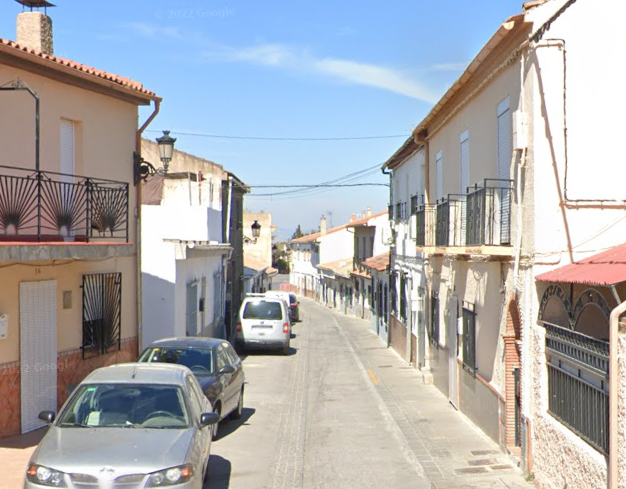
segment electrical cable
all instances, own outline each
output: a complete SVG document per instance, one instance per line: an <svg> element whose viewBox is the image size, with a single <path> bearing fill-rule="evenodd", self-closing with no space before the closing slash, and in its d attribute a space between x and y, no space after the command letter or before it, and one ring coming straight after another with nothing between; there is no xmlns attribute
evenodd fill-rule
<svg viewBox="0 0 626 489"><path fill-rule="evenodd" d="M205 138L224 139L251 140L268 141L336 141L359 140L392 139L390 138L408 138L408 134L372 136L339 137L298 138L296 137L268 137L246 136L224 135L170 131L178 136L207 137ZM148 130L145 132L152 132L159 133L163 131L152 130Z"/></svg>

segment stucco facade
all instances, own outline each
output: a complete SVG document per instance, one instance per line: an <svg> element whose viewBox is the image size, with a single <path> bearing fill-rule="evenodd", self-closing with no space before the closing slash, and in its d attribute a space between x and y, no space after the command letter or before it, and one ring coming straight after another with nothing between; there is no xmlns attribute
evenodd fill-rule
<svg viewBox="0 0 626 489"><path fill-rule="evenodd" d="M135 82L38 51L37 47L0 40L3 109L0 118L4 158L0 172L1 185L0 246L0 314L5 318L6 335L0 334L0 437L26 432L44 426L36 416L41 409L57 410L75 385L96 367L136 358L138 345L138 268L135 245L137 238L137 198L133 180L133 153L138 151L138 106L161 102L158 97ZM17 206L17 197L25 199L26 205ZM37 18L44 18L40 12L33 12Z"/></svg>

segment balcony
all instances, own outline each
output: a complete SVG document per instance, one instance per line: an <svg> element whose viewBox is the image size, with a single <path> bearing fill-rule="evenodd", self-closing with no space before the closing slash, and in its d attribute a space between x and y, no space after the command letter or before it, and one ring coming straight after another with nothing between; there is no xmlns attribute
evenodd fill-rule
<svg viewBox="0 0 626 489"><path fill-rule="evenodd" d="M434 245L434 240L436 225L436 213L437 209L435 205L424 204L417 209L416 216L416 224L417 230L416 237L416 245L424 247Z"/></svg>
<svg viewBox="0 0 626 489"><path fill-rule="evenodd" d="M451 195L436 205L436 223L435 242L436 246L465 246L466 230L465 222L466 210L466 196L462 195Z"/></svg>
<svg viewBox="0 0 626 489"><path fill-rule="evenodd" d="M512 181L499 179L485 179L482 184L475 184L474 189L470 188L467 197L467 245L472 246L476 245L495 246L507 246L511 244L511 234L510 225L511 219Z"/></svg>
<svg viewBox="0 0 626 489"><path fill-rule="evenodd" d="M129 183L50 172L37 171L5 166L0 166L0 242L23 243L83 243L116 244L129 243Z"/></svg>

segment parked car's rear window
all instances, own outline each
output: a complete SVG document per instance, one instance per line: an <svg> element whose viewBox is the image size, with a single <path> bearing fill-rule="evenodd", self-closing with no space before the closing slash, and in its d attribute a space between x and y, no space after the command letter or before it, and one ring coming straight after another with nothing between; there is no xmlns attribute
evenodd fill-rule
<svg viewBox="0 0 626 489"><path fill-rule="evenodd" d="M256 301L252 302L249 302L245 305L242 317L246 319L275 320L282 320L282 309L280 303L276 301Z"/></svg>

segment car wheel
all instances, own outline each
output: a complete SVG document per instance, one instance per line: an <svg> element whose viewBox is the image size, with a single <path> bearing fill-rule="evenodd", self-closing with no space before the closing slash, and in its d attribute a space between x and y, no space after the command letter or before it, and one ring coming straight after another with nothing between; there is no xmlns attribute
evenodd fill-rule
<svg viewBox="0 0 626 489"><path fill-rule="evenodd" d="M239 396L238 403L234 411L231 412L230 417L231 419L236 420L241 418L242 417L243 409L244 389L242 388Z"/></svg>
<svg viewBox="0 0 626 489"><path fill-rule="evenodd" d="M216 440L218 436L219 426L219 422L212 425L211 430L212 428L212 440ZM215 413L219 416L221 415L221 411L219 406L216 406L215 410L214 408L214 413Z"/></svg>
<svg viewBox="0 0 626 489"><path fill-rule="evenodd" d="M281 353L284 355L289 355L290 351L290 344L288 343L281 349Z"/></svg>

